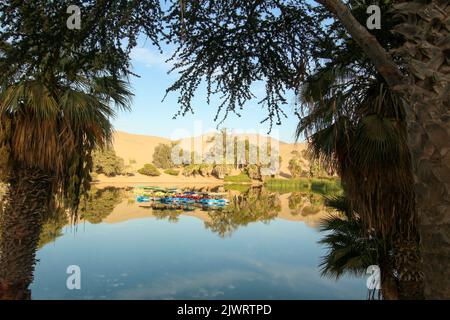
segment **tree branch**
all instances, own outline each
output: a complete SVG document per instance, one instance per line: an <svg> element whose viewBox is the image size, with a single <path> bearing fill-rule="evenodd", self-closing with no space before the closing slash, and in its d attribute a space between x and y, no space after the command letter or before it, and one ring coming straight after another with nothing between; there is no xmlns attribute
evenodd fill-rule
<svg viewBox="0 0 450 320"><path fill-rule="evenodd" d="M380 44L376 38L363 26L355 19L350 10L341 0L314 0L328 9L331 13L335 14L347 31L372 61L378 71L383 77L389 86L393 89L405 84L404 78L398 67L394 62L392 58L384 48Z"/></svg>

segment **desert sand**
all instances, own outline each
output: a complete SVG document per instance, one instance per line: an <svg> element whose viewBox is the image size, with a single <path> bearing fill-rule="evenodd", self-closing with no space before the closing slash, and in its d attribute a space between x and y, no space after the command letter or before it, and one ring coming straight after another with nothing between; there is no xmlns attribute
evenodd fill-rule
<svg viewBox="0 0 450 320"><path fill-rule="evenodd" d="M198 176L194 177L174 176L162 173L157 177L151 177L142 175L136 172L138 169L143 167L145 163L151 163L153 159L153 153L156 146L161 143L170 145L173 141L163 137L152 136L133 134L120 131L115 131L113 142L113 147L117 155L124 159L125 163L128 167L128 171L133 172L134 176L125 176L107 177L103 175L98 175L96 183L102 186L110 185L115 186L133 186L142 184L161 185L174 185L178 186L198 184L222 184L224 181L211 177L206 177ZM291 144L280 141L272 140L276 143L279 142L279 151L282 159L280 167L280 177L290 178L288 167L289 160L293 157L292 151L296 151L300 152L306 148L304 143ZM213 146L211 135L205 135L196 138L200 139L203 151L206 151ZM187 138L177 142L182 146L192 144L194 138ZM259 135L256 139L262 139Z"/></svg>

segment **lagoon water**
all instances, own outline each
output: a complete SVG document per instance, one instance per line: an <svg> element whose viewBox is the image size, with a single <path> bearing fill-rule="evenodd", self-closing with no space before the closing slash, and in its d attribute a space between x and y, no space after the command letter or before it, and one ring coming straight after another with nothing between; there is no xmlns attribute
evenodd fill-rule
<svg viewBox="0 0 450 320"><path fill-rule="evenodd" d="M44 227L44 231L53 230L51 239L43 240L37 253L37 261L31 290L33 299L365 299L367 294L365 278L345 277L337 280L321 277L318 265L325 249L317 243L321 236L317 228L317 216L327 214L311 207L314 201L306 205L293 201L292 194L270 193L274 202L263 208L271 212L259 212L254 203L243 208L230 218L219 213L198 211L164 215L142 207L130 200L131 195L116 197L114 191L109 190L105 200L98 196L92 200L100 202L88 208L94 215L75 226L62 226L60 230ZM81 290L69 290L66 286L67 275L66 270L69 265L78 265L81 271ZM248 204L249 195L244 195L241 200ZM95 217L96 210L105 211ZM241 215L253 215L246 220Z"/></svg>

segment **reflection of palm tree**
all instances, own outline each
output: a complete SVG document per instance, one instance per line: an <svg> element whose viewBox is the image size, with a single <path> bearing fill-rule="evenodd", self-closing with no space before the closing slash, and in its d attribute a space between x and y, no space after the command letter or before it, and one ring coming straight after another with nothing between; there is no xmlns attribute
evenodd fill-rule
<svg viewBox="0 0 450 320"><path fill-rule="evenodd" d="M281 209L281 204L277 194L264 191L260 188L251 188L248 192L238 195L236 195L230 199L229 205L223 209L209 214L210 218L210 221L205 222L205 227L216 233L221 237L229 236L240 227L255 221L268 222L275 218Z"/></svg>
<svg viewBox="0 0 450 320"><path fill-rule="evenodd" d="M326 233L319 243L326 246L328 250L325 256L323 256L320 265L322 275L337 279L346 273L361 276L365 274L367 269L370 265L377 265L382 266L381 271L381 287L384 298L393 299L398 298L397 288L391 256L385 254L385 252L390 252L389 244L382 240L378 235L373 232L366 232L358 214L351 209L349 202L345 197L327 198L326 205L335 209L339 212L339 215L334 214L322 220L319 230Z"/></svg>

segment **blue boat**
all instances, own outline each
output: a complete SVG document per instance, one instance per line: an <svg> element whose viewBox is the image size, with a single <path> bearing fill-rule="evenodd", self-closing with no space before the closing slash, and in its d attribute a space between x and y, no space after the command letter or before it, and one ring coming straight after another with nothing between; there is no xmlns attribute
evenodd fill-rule
<svg viewBox="0 0 450 320"><path fill-rule="evenodd" d="M136 201L140 203L145 202L150 202L150 198L147 196L138 196L136 199Z"/></svg>
<svg viewBox="0 0 450 320"><path fill-rule="evenodd" d="M202 203L223 203L223 204L227 203L227 200L225 199L200 199L199 202Z"/></svg>

